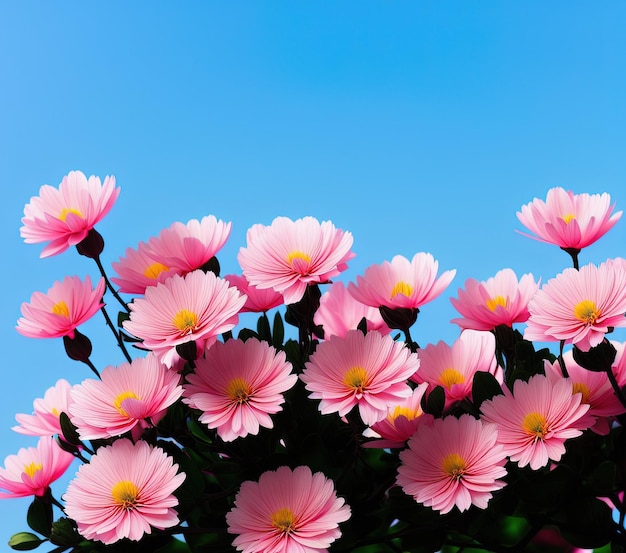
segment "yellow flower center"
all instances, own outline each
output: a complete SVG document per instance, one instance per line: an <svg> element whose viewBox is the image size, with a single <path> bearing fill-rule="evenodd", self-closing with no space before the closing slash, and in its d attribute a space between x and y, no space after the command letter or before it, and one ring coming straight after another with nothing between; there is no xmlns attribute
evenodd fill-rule
<svg viewBox="0 0 626 553"><path fill-rule="evenodd" d="M413 292L412 286L408 283L404 281L400 281L392 288L390 299L393 299L396 295L401 294L407 297L411 296Z"/></svg>
<svg viewBox="0 0 626 553"><path fill-rule="evenodd" d="M581 393L581 403L584 404L590 403L589 402L590 391L587 385L581 382L574 382L573 385L573 394L577 393Z"/></svg>
<svg viewBox="0 0 626 553"><path fill-rule="evenodd" d="M310 264L311 259L309 255L301 251L291 251L287 256L287 261L289 265L293 266L294 259L295 260L302 260L308 264L309 262Z"/></svg>
<svg viewBox="0 0 626 553"><path fill-rule="evenodd" d="M463 458L457 453L452 453L445 456L442 461L442 468L445 474L446 474L451 478L456 480L460 480L464 474L466 470L466 464Z"/></svg>
<svg viewBox="0 0 626 553"><path fill-rule="evenodd" d="M271 522L272 526L278 530L281 534L287 534L295 530L295 517L292 511L288 508L281 508L274 512L271 517Z"/></svg>
<svg viewBox="0 0 626 553"><path fill-rule="evenodd" d="M498 306L507 307L507 299L499 295L495 297L488 299L486 303L487 308L491 311L495 312Z"/></svg>
<svg viewBox="0 0 626 553"><path fill-rule="evenodd" d="M42 470L44 466L40 463L31 462L30 464L24 466L23 472L27 475L32 479L37 472Z"/></svg>
<svg viewBox="0 0 626 553"><path fill-rule="evenodd" d="M561 216L561 219L567 224L576 218L574 214L568 214Z"/></svg>
<svg viewBox="0 0 626 553"><path fill-rule="evenodd" d="M545 416L537 412L531 412L525 416L522 422L522 427L526 434L534 437L534 441L543 440L548 432L548 425Z"/></svg>
<svg viewBox="0 0 626 553"><path fill-rule="evenodd" d="M122 408L123 401L130 398L135 399L140 399L134 392L130 391L124 391L117 396L114 401L114 405L118 412L127 418L129 416L127 412Z"/></svg>
<svg viewBox="0 0 626 553"><path fill-rule="evenodd" d="M445 387L445 388L450 389L453 385L457 384L461 384L465 382L465 378L460 372L453 368L449 368L444 370L441 374L439 378L439 383Z"/></svg>
<svg viewBox="0 0 626 553"><path fill-rule="evenodd" d="M81 218L84 218L83 214L78 210L74 208L63 208L61 212L57 218L65 222L67 218L68 215L71 214L75 215Z"/></svg>
<svg viewBox="0 0 626 553"><path fill-rule="evenodd" d="M343 380L344 384L349 388L353 389L358 393L362 393L366 389L367 381L367 373L365 369L359 366L356 366L349 369L345 374Z"/></svg>
<svg viewBox="0 0 626 553"><path fill-rule="evenodd" d="M61 416L60 415L59 410L58 412L57 408L53 407L51 410L51 414L57 417Z"/></svg>
<svg viewBox="0 0 626 553"><path fill-rule="evenodd" d="M241 404L246 403L250 397L252 393L252 391L250 387L244 379L240 377L236 377L229 382L226 389L226 392L231 401Z"/></svg>
<svg viewBox="0 0 626 553"><path fill-rule="evenodd" d="M161 273L170 269L166 266L159 262L155 262L146 268L143 273L145 277L152 279L156 279L159 275Z"/></svg>
<svg viewBox="0 0 626 553"><path fill-rule="evenodd" d="M69 314L69 309L67 305L64 301L60 301L52 306L52 313L61 316L68 318L70 313Z"/></svg>
<svg viewBox="0 0 626 553"><path fill-rule="evenodd" d="M410 421L417 418L422 415L421 409L412 409L408 407L404 406L396 406L390 414L388 418L393 421L399 417L402 416Z"/></svg>
<svg viewBox="0 0 626 553"><path fill-rule="evenodd" d="M198 318L196 314L186 309L182 309L175 315L172 322L175 327L180 330L182 335L187 335L192 333L196 329Z"/></svg>
<svg viewBox="0 0 626 553"><path fill-rule="evenodd" d="M593 325L600 316L600 312L593 301L589 300L583 300L577 304L574 308L574 313L575 317L584 323L589 325Z"/></svg>
<svg viewBox="0 0 626 553"><path fill-rule="evenodd" d="M129 510L133 508L137 505L139 492L133 482L124 480L114 485L111 491L111 495L115 503L119 505L122 509Z"/></svg>

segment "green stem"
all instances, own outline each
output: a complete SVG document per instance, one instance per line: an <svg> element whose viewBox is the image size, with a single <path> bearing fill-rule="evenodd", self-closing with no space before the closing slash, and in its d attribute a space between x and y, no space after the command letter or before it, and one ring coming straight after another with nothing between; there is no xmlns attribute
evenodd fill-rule
<svg viewBox="0 0 626 553"><path fill-rule="evenodd" d="M116 329L111 320L104 306L100 309L105 318L107 324L113 333L118 344L128 362L131 363L132 359L125 346L122 338L120 333Z"/></svg>
<svg viewBox="0 0 626 553"><path fill-rule="evenodd" d="M106 286L108 289L116 299L119 302L126 312L131 312L127 304L115 289L112 285L108 278L108 277L99 257L93 259L97 265L101 275L104 278Z"/></svg>

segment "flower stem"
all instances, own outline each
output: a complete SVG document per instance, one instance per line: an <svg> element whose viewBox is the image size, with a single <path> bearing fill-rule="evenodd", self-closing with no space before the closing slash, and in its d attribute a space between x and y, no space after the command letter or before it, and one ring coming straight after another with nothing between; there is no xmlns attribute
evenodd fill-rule
<svg viewBox="0 0 626 553"><path fill-rule="evenodd" d="M100 309L105 318L107 325L111 330L114 335L117 342L125 357L129 363L133 361L125 346L122 338L120 333L116 329L111 320L104 306Z"/></svg>
<svg viewBox="0 0 626 553"><path fill-rule="evenodd" d="M108 289L116 299L119 302L126 312L131 312L127 304L115 289L109 280L105 270L99 257L95 257L94 260L97 265L101 275L104 278L106 286Z"/></svg>

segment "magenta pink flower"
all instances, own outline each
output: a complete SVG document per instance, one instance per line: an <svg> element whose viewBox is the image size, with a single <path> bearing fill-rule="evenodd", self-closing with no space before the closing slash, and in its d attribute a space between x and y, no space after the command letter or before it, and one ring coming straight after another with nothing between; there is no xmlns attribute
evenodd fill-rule
<svg viewBox="0 0 626 553"><path fill-rule="evenodd" d="M626 343L614 341L611 341L611 344L615 347L616 351L616 357L611 368L614 374L619 385L623 387L626 386Z"/></svg>
<svg viewBox="0 0 626 553"><path fill-rule="evenodd" d="M155 351L166 365L170 368L176 359L176 346L192 341L196 342L197 350L201 352L205 347L214 343L219 335L232 329L238 323L238 314L246 299L235 287L230 287L227 281L218 277L214 273L197 270L184 276L174 275L162 283L146 289L144 298L135 299L130 305L130 319L123 323L124 328L133 335L143 340L143 347Z"/></svg>
<svg viewBox="0 0 626 553"><path fill-rule="evenodd" d="M293 387L298 377L292 373L292 366L286 359L285 353L277 350L265 342L251 338L246 341L231 339L225 342L217 342L205 352L205 356L197 360L195 372L187 376L188 384L184 385L185 402L193 408L202 411L199 420L210 428L216 428L219 436L226 442L250 434L257 435L260 427L273 428L273 423L270 415L281 411L284 400L283 393Z"/></svg>
<svg viewBox="0 0 626 553"><path fill-rule="evenodd" d="M589 408L589 404L581 404L581 394L572 394L572 383L564 379L554 381L543 375L535 375L526 382L522 380L515 380L513 393L505 386L504 393L482 403L483 420L496 424L498 428L498 443L502 444L507 455L521 467L528 465L534 470L546 466L550 460L558 461L565 452L565 441L580 435L587 426L585 415Z"/></svg>
<svg viewBox="0 0 626 553"><path fill-rule="evenodd" d="M342 534L338 525L350 518L350 509L341 498L337 498L333 483L320 472L314 473L306 466L298 466L292 471L289 467L283 466L275 470L262 473L258 482L244 481L235 499L235 506L226 516L229 534L237 534L232 544L242 553L325 553L330 545Z"/></svg>
<svg viewBox="0 0 626 553"><path fill-rule="evenodd" d="M223 276L231 285L236 287L239 291L247 296L246 302L240 312L250 312L259 313L266 312L273 308L284 304L284 299L282 295L271 288L261 289L250 284L244 276L231 274Z"/></svg>
<svg viewBox="0 0 626 553"><path fill-rule="evenodd" d="M418 370L420 363L418 356L401 343L396 342L389 336L375 331L369 332L365 335L359 330L348 331L345 337L331 336L330 339L319 344L316 350L310 357L303 372L300 377L310 392L309 398L321 400L319 408L322 414L337 413L343 417L357 405L364 424L371 425L385 417L389 407L394 405L402 398L408 397L413 393L406 381Z"/></svg>
<svg viewBox="0 0 626 553"><path fill-rule="evenodd" d="M545 201L537 199L522 207L517 216L521 223L537 236L525 235L540 241L556 245L564 249L570 249L579 250L595 242L613 227L622 215L622 211L617 212L611 216L614 206L610 204L610 194L575 194L562 188L558 187L549 190Z"/></svg>
<svg viewBox="0 0 626 553"><path fill-rule="evenodd" d="M497 443L497 431L495 425L485 424L466 413L458 419L452 416L441 419L435 419L431 425L424 425L410 438L407 449L400 452L401 465L398 469L397 483L401 486L406 494L413 496L416 501L444 514L452 510L456 506L462 513L473 505L482 509L486 508L493 492L504 487L506 483L499 479L506 475L505 463L506 459L502 446Z"/></svg>
<svg viewBox="0 0 626 553"><path fill-rule="evenodd" d="M590 264L583 267L579 270L568 268L554 278L549 280L535 295L529 303L530 316L524 334L525 339L531 341L564 341L575 345L584 352L601 342L611 327L626 327L626 272L617 264L606 262L597 266Z"/></svg>
<svg viewBox="0 0 626 553"><path fill-rule="evenodd" d="M384 334L388 334L392 331L385 323L378 309L370 306L365 305L353 298L342 282L335 282L330 287L321 297L319 307L314 316L314 323L323 327L325 339L333 335L344 337L348 331L356 329L361 320L365 317L367 324L367 331L376 330Z"/></svg>
<svg viewBox="0 0 626 553"><path fill-rule="evenodd" d="M465 289L458 289L458 299L450 298L452 305L463 317L451 320L463 329L470 329L486 331L495 329L499 325L513 326L513 324L525 322L529 318L528 303L539 288L539 283L535 282L532 274L526 274L522 276L519 283L513 270L508 268L500 271L493 277L484 282L479 282L474 279L467 279L465 283Z"/></svg>
<svg viewBox="0 0 626 553"><path fill-rule="evenodd" d="M414 382L421 383L426 382L430 384L429 391L440 385L444 390L446 399L445 404L446 410L466 398L471 398L474 374L479 371L492 373L501 385L503 381L502 368L498 366L495 356L495 336L490 332L470 330L465 330L451 346L440 340L436 345L430 344L419 350L420 368L411 378Z"/></svg>
<svg viewBox="0 0 626 553"><path fill-rule="evenodd" d="M71 401L71 386L67 380L63 379L59 379L53 387L47 389L43 398L36 398L33 403L34 410L33 414L16 414L15 417L19 425L12 428L15 431L21 434L36 436L47 436L62 435L60 424L60 413L64 412L69 413L68 408Z"/></svg>
<svg viewBox="0 0 626 553"><path fill-rule="evenodd" d="M423 305L439 296L448 286L456 274L456 270L445 271L437 279L438 263L430 253L417 253L411 260L399 255L395 256L390 262L386 261L379 265L372 265L366 269L363 277L357 276L357 284L349 283L348 290L355 299L363 304L378 308L384 306L391 308L405 308L418 309Z"/></svg>
<svg viewBox="0 0 626 553"><path fill-rule="evenodd" d="M12 498L34 496L43 496L50 484L63 475L74 459L73 455L61 449L52 436L41 436L36 447L23 448L18 451L17 455L9 455L5 460L5 468L0 468L0 498Z"/></svg>
<svg viewBox="0 0 626 553"><path fill-rule="evenodd" d="M64 497L66 514L77 523L79 533L87 539L100 541L107 545L125 538L137 541L147 534L151 533L152 527L162 530L176 525L180 521L174 508L179 503L173 493L185 479L185 473L177 473L178 467L164 451L143 441L134 444L128 439L118 439L110 446L100 447L87 464L81 465L76 476L70 483Z"/></svg>
<svg viewBox="0 0 626 553"><path fill-rule="evenodd" d="M151 352L144 358L136 358L130 363L123 363L117 367L109 366L102 371L101 380L87 379L72 389L72 401L69 412L72 423L76 426L82 440L102 439L119 436L129 431L133 432L133 437L138 438L143 429L156 424L165 413L166 409L182 396L182 388L179 384L180 376L175 371L171 371L157 359L157 355Z"/></svg>
<svg viewBox="0 0 626 553"><path fill-rule="evenodd" d="M90 176L88 180L81 171L73 171L64 177L58 189L44 184L40 189L39 196L31 198L30 203L25 206L20 232L26 243L50 242L42 251L40 257L46 257L58 254L81 242L89 232L110 210L118 197L120 189L115 187L115 176L106 176L103 185L98 177Z"/></svg>
<svg viewBox="0 0 626 553"><path fill-rule="evenodd" d="M63 281L56 281L51 289L45 294L41 292L34 292L29 303L24 302L21 306L22 317L18 319L16 330L24 336L35 338L55 338L65 336L74 339L76 328L91 318L105 304L101 301L105 290L105 280L101 278L93 290L90 276L86 277L84 282L77 276L71 277L67 276Z"/></svg>
<svg viewBox="0 0 626 553"><path fill-rule="evenodd" d="M293 221L285 217L276 217L270 226L254 225L247 232L247 247L239 250L238 260L249 283L261 289L272 288L283 295L286 304L293 304L302 299L308 284L326 283L346 269L348 261L356 255L351 251L353 238L351 233L338 229L329 221L319 223L314 217L307 217Z"/></svg>

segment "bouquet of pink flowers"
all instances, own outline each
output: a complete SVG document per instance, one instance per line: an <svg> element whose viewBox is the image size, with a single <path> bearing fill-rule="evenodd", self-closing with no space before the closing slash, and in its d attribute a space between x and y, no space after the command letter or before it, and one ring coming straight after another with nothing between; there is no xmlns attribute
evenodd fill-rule
<svg viewBox="0 0 626 553"><path fill-rule="evenodd" d="M180 553L240 551L244 553L509 552L570 551L580 548L622 551L626 543L624 492L626 473L626 367L625 344L609 339L613 328L626 326L626 259L617 258L579 267L578 253L611 229L620 218L607 194L576 194L557 187L521 208L518 217L534 238L558 246L570 256L573 265L542 285L530 273L519 277L507 267L483 283L469 278L451 301L458 314L459 337L454 342L419 345L410 334L422 306L445 292L456 271L441 271L433 255L423 252L369 266L353 283L339 280L353 255L351 233L310 217L294 220L279 216L269 226L253 225L237 257L242 274L221 276L217 255L229 237L231 225L211 215L184 224L177 222L125 253L108 271L100 260L105 241L94 226L110 211L120 193L113 176L103 180L71 171L57 188L45 184L25 207L21 234L27 243L47 243L41 257L61 254L72 247L96 263L99 279L68 277L23 303L16 331L32 338L62 338L67 356L88 366L93 374L76 386L62 379L35 401L33 414L18 414L15 431L39 438L36 445L9 456L0 470L0 498L33 496L26 518L30 530L13 534L8 543L15 551L47 546L50 552L139 552ZM91 361L92 343L78 328L100 311L126 362L99 368ZM53 495L52 484L75 462L79 468L61 495ZM255 328L239 328L240 313L259 313ZM556 351L534 345L553 342Z"/></svg>

